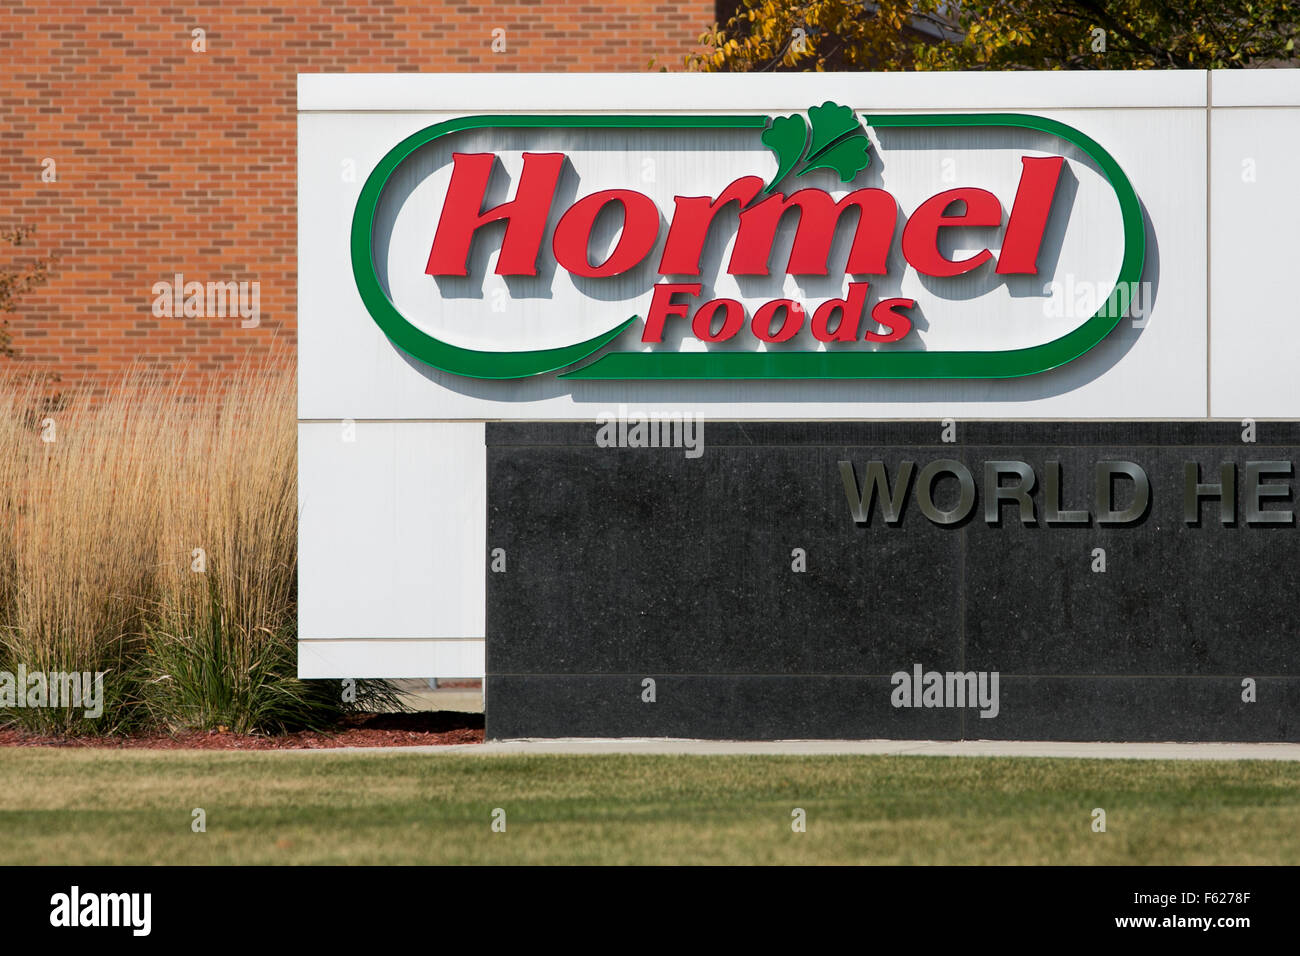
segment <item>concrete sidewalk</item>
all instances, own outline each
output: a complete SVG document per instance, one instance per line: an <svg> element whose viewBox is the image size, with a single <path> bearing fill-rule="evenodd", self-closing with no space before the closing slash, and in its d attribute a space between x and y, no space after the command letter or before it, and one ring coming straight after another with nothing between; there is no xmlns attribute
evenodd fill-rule
<svg viewBox="0 0 1300 956"><path fill-rule="evenodd" d="M307 750L279 750L275 753L377 753L510 755L533 754L665 754L694 755L862 755L1000 757L1039 757L1109 759L1214 760L1300 760L1300 743L1145 743L978 741L811 740L745 742L679 739L592 739L564 738L496 741L480 744L369 748L326 748Z"/></svg>

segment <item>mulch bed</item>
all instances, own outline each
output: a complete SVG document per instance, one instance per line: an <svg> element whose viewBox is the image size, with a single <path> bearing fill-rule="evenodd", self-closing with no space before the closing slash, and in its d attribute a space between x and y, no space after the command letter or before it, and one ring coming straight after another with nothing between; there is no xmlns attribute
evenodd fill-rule
<svg viewBox="0 0 1300 956"><path fill-rule="evenodd" d="M238 750L324 749L344 747L375 747L482 743L484 739L484 715L443 711L406 714L364 714L347 717L333 730L326 732L306 731L274 736L239 734L217 731L146 735L67 738L61 736L36 734L15 728L0 728L0 746L22 746L115 749Z"/></svg>

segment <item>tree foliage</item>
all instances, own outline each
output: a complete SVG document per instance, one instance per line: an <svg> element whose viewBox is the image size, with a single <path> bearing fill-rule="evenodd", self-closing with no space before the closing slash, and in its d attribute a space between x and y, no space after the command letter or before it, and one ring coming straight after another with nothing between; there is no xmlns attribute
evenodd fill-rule
<svg viewBox="0 0 1300 956"><path fill-rule="evenodd" d="M856 0L745 0L726 24L717 24L701 36L702 51L687 57L687 69L713 72L867 70L1217 69L1296 61L1297 0L1011 0L884 0L872 3Z"/></svg>
<svg viewBox="0 0 1300 956"><path fill-rule="evenodd" d="M46 281L48 274L48 261L38 259L16 269L0 269L0 316L5 316L16 311L20 297L27 292ZM9 230L0 230L0 242L17 248L35 231L33 227L20 226ZM4 317L0 322L0 355L12 354L9 335L7 331L8 319Z"/></svg>

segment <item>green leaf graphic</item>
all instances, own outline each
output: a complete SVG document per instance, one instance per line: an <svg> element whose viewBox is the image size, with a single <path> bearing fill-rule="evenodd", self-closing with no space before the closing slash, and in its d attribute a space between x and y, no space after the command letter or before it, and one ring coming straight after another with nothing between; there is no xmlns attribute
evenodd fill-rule
<svg viewBox="0 0 1300 956"><path fill-rule="evenodd" d="M799 172L800 176L814 169L824 168L834 170L845 184L852 181L870 162L869 150L870 142L865 136L859 137L849 137L823 152L817 161L806 166Z"/></svg>
<svg viewBox="0 0 1300 956"><path fill-rule="evenodd" d="M811 142L808 153L808 161L814 160L843 136L854 132L863 133L859 121L851 108L828 101L820 106L809 108L808 113L812 129Z"/></svg>
<svg viewBox="0 0 1300 956"><path fill-rule="evenodd" d="M828 101L807 111L811 126L799 115L773 118L761 136L761 141L776 153L778 170L763 192L764 196L773 193L786 177L793 173L797 178L814 169L830 169L838 173L842 181L847 183L869 165L870 142L857 115L851 108ZM802 159L804 165L795 172Z"/></svg>
<svg viewBox="0 0 1300 956"><path fill-rule="evenodd" d="M776 153L778 164L778 168L775 176L765 189L764 194L771 193L800 160L804 152L807 140L807 124L801 115L775 118L761 136L762 142Z"/></svg>

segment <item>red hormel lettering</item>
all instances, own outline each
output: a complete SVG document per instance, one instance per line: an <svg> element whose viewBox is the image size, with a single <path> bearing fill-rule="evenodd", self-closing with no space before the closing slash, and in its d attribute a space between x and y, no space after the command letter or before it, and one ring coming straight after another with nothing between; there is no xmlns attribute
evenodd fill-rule
<svg viewBox="0 0 1300 956"><path fill-rule="evenodd" d="M1140 201L1123 170L1101 143L1056 119L1012 113L860 113L829 101L792 115L602 114L461 116L435 123L395 144L374 168L358 196L351 227L351 266L361 301L384 335L406 355L442 372L481 379L514 380L554 373L563 380L1005 379L1044 373L1074 361L1104 340L1128 309L1145 267L1145 223ZM531 278L562 266L576 281L621 276L609 300L626 302L632 277L646 276L641 315L622 313L589 338L540 348L468 347L447 341L398 307L382 274L391 258L375 245L377 228L393 236L393 221L378 213L388 185L420 148L473 130L534 131L539 129L605 131L618 141L637 129L667 139L669 149L691 150L711 129L772 150L771 180L743 174L707 195L677 195L660 203L635 189L603 189L557 209L558 184L568 158L563 152L525 152L505 202L489 190L498 156L484 152L453 152L447 189L423 270L433 276L464 277L474 243L497 245L496 274ZM1065 162L1061 155L1012 156L997 173L999 183L1018 176L1018 185L995 194L974 184L941 191L904 209L884 188L855 188L872 161L872 128L902 144L914 132L944 136L969 127L1034 133L1064 143L1115 195L1122 227L1110 240L1121 252L1113 283L1094 314L1046 341L989 348L854 347L861 342L899 343L923 317L913 299L884 297L903 277L888 272L906 267L941 299L968 300L935 287L956 276L1040 277L1039 256ZM703 298L712 284L785 288L789 277L822 277L838 297L805 306L792 298ZM789 343L790 348L674 348L666 330L688 326L698 338L715 343L749 330L761 342ZM954 252L952 230L975 231L983 240ZM1011 304L994 300L977 306L980 316ZM606 222L621 216L619 232L609 240ZM581 309L584 329L604 319ZM729 258L714 265L718 247L729 242ZM819 188L827 174L836 174L842 186ZM575 281L564 295L583 295L585 282ZM639 328L645 348L626 341ZM1055 270L1054 257L1044 254L1044 272Z"/></svg>
<svg viewBox="0 0 1300 956"><path fill-rule="evenodd" d="M784 274L828 276L832 243L841 217L853 210L858 219L843 272L852 276L883 276L900 226L898 201L883 188L860 188L837 200L823 189L807 188L764 196L764 182L759 176L742 176L714 196L676 196L657 271L664 278L700 276L703 251L714 221L726 210L738 211L738 227L726 273L735 276L770 276L772 252L782 220L792 211L798 218ZM425 269L431 276L465 276L474 235L487 224L505 221L495 273L504 276L535 276L565 153L525 153L513 199L483 208L497 156L490 153L454 153L450 182ZM600 279L625 273L641 264L658 245L661 231L660 209L650 197L631 189L604 189L579 199L564 212L554 230L550 251L557 264L576 276ZM995 194L975 186L944 190L921 203L901 225L901 255L922 275L944 279L964 275L995 259L988 247L959 259L945 257L938 240L945 228L1002 226L1002 206ZM1038 257L1064 157L1025 157L996 263L998 275L1037 275ZM908 335L913 323L904 313L916 304L909 298L886 298L873 305L869 316L879 329L862 332L870 281L851 281L846 296L825 301L812 312L811 333L820 342L896 342ZM677 297L700 297L703 283L672 281L655 284L641 341L660 344L669 319L690 319L693 335L706 342L723 342L737 334L749 318L741 301L717 298L692 308ZM802 328L805 311L801 303L781 297L756 309L750 329L762 342L786 342ZM591 262L589 250L593 226L606 207L621 206L623 226L613 249L601 262Z"/></svg>

